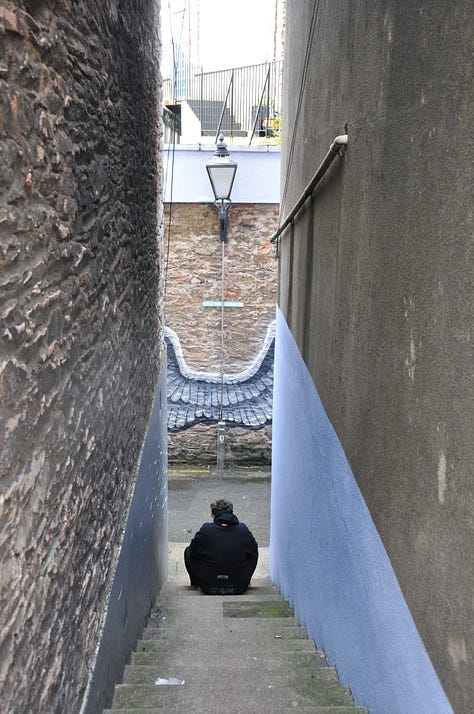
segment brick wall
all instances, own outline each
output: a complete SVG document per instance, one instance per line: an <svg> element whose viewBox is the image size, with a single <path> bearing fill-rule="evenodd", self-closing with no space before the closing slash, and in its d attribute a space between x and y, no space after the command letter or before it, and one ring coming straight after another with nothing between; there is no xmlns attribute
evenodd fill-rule
<svg viewBox="0 0 474 714"><path fill-rule="evenodd" d="M219 223L217 209L211 204L172 204L170 219L170 204L165 204L165 231L168 254L166 284L166 324L178 334L187 364L194 369L220 372L221 309L202 307L202 301L221 300L221 244L219 238ZM275 317L277 266L274 249L269 241L276 228L278 219L278 206L273 204L234 204L229 211L228 241L225 250L225 300L243 302L243 308L226 308L224 329L225 339L225 373L239 372L251 362L261 348L268 325ZM216 426L197 426L176 434L169 435L168 446L170 462L187 462L216 463ZM271 456L271 426L254 432L238 428L226 431L227 461L238 463L269 463Z"/></svg>
<svg viewBox="0 0 474 714"><path fill-rule="evenodd" d="M157 24L155 1L144 1L137 13L134 3L86 0L0 3L0 291L0 428L0 567L1 575L0 672L2 709L11 712L78 712L95 649L108 586L162 360L160 310L158 204L161 189L156 157L158 147Z"/></svg>

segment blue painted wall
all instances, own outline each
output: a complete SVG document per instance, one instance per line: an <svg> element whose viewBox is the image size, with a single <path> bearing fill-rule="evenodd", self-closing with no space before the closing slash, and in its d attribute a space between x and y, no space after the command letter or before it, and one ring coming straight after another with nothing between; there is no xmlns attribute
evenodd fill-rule
<svg viewBox="0 0 474 714"><path fill-rule="evenodd" d="M146 435L136 482L127 520L123 541L110 593L106 617L92 677L89 684L87 696L81 714L101 714L104 707L110 705L115 685L121 678L124 666L143 629L157 595L167 575L168 529L167 498L167 445L166 366L161 374Z"/></svg>
<svg viewBox="0 0 474 714"><path fill-rule="evenodd" d="M328 419L313 382L282 314L278 309L275 362L270 559L271 577L292 605L296 614L320 649L325 651L330 664L337 667L342 683L350 685L357 704L367 706L373 714L448 714L452 711L412 619L388 557L355 480L340 443Z"/></svg>

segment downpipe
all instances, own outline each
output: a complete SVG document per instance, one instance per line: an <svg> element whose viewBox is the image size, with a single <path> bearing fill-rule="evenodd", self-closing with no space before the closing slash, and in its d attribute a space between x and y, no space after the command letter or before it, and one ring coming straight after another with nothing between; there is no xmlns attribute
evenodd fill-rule
<svg viewBox="0 0 474 714"><path fill-rule="evenodd" d="M348 143L348 135L344 134L335 137L329 148L327 153L319 167L309 183L304 190L300 198L297 202L284 221L272 237L270 242L274 243L292 222L314 190L316 186L322 178L333 161L336 156L340 154L340 149Z"/></svg>

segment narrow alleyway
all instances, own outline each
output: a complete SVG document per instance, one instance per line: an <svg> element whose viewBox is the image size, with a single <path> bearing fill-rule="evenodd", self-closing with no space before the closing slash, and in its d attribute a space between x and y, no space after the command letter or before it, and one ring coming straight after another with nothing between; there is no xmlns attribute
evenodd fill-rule
<svg viewBox="0 0 474 714"><path fill-rule="evenodd" d="M123 684L117 685L111 712L164 712L181 711L212 714L224 710L238 711L244 714L270 714L289 711L308 712L315 714L354 714L368 711L354 705L349 689L340 685L335 670L328 667L323 653L317 651L294 616L292 610L270 581L268 567L270 484L269 472L250 470L230 473L223 477L192 469L188 472L171 473L169 484L169 577L157 601L146 629L124 673ZM182 559L183 549L200 525L210 518L209 503L221 496L233 500L235 513L249 526L259 542L259 562L250 590L243 596L204 596L199 590L190 588Z"/></svg>

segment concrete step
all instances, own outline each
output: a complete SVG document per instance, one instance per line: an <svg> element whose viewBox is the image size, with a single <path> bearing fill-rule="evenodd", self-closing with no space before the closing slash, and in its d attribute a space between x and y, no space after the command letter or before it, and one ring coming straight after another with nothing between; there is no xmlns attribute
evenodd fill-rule
<svg viewBox="0 0 474 714"><path fill-rule="evenodd" d="M190 670L190 663L185 661L168 666L163 662L159 665L126 665L123 677L123 684L145 684L154 685L158 678L170 679L165 674L172 668L174 678L185 679L183 672ZM296 662L299 676L331 683L338 684L338 678L335 668L323 667L315 665L312 658L299 656ZM280 686L294 680L295 676L293 672L288 672L287 662L282 658L274 658L269 661L267 657L266 666L265 683L269 686ZM247 686L252 686L262 681L262 675L257 669L258 659L253 657L233 665L233 675L244 676ZM198 663L192 662L192 677L209 676L209 671L213 669L204 662Z"/></svg>
<svg viewBox="0 0 474 714"><path fill-rule="evenodd" d="M164 603L170 603L176 596L179 592L179 596L183 601L188 600L195 600L203 597L204 595L200 589L183 585L182 588L173 592L169 592ZM270 600L281 601L281 597L278 597L275 593L270 590L261 588L259 591L248 592L240 597L244 597L248 600L257 602L263 600ZM223 596L214 595L210 596L205 595L205 599L218 598L221 600L225 598L229 600L235 600L236 596L231 595Z"/></svg>
<svg viewBox="0 0 474 714"><path fill-rule="evenodd" d="M116 687L111 713L189 712L193 714L219 714L222 710L225 691L225 709L245 714L277 714L294 711L304 714L368 714L364 708L355 707L349 688L341 685L335 669L328 667L324 653L317 651L313 641L308 640L306 631L294 616L293 610L267 578L255 582L250 590L242 596L206 596L198 589L189 587L189 581L181 575L175 575L168 580L153 609L147 626L124 672L122 684Z"/></svg>
<svg viewBox="0 0 474 714"><path fill-rule="evenodd" d="M117 685L112 708L131 708L136 707L174 710L198 712L202 714L209 711L211 701L216 701L216 709L220 708L219 702L222 698L223 682L225 682L225 694L226 708L241 711L243 706L251 702L252 712L259 713L273 703L273 707L270 711L277 712L301 706L312 706L353 705L352 697L348 689L335 684L313 679L306 681L302 679L291 685L286 682L282 685L261 683L256 686L249 687L246 682L238 681L228 672L224 679L220 668L217 675L213 667L209 672L209 677L187 680L183 686L159 686L140 684L125 684Z"/></svg>
<svg viewBox="0 0 474 714"><path fill-rule="evenodd" d="M294 711L298 714L367 714L367 710L365 707L347 706L304 706L292 707L287 711ZM163 714L164 708L122 708L106 709L103 714ZM257 712L251 707L249 708L245 707L239 710L239 714L282 714L281 710L275 710L270 708L266 708ZM214 714L214 710L210 707L208 707L205 714ZM203 712L198 713L203 714Z"/></svg>
<svg viewBox="0 0 474 714"><path fill-rule="evenodd" d="M233 659L238 670L241 665L237 662L256 662L260 668L259 658L264 654L266 661L281 661L285 662L291 657L296 661L311 661L313 667L327 667L324 654L306 646L284 647L285 642L280 642L280 646L264 646L248 648L242 648L237 651L233 651ZM137 665L160 666L164 663L169 662L170 666L194 666L199 669L202 663L209 665L208 659L202 660L196 656L196 648L192 647L188 652L181 647L171 650L159 646L131 653L130 664ZM203 653L208 658L210 649L204 646ZM306 641L296 641L300 643Z"/></svg>
<svg viewBox="0 0 474 714"><path fill-rule="evenodd" d="M142 641L137 644L136 652L132 652L132 664L153 664L162 662L170 659L170 655L167 647L164 641L160 643L150 644L154 641ZM292 639L286 640L283 639L279 640L274 640L273 649L269 643L266 644L266 652L276 649L284 652L288 655L295 653L306 652L313 653L318 656L318 662L317 666L326 666L324 653L317 652L313 641L302 639ZM261 656L262 651L262 647L260 643L248 642L246 649L247 656Z"/></svg>
<svg viewBox="0 0 474 714"><path fill-rule="evenodd" d="M285 601L273 585L263 581L259 581L254 584L248 589L244 595L230 595L222 596L216 595L210 596L206 596L206 599L218 598L232 601L243 597L250 599L260 599L258 598L268 599L273 598L280 601ZM178 592L182 598L191 597L202 597L203 594L199 588L190 586L187 576L179 576L179 582L171 584L165 584L162 593L163 601L172 600Z"/></svg>
<svg viewBox="0 0 474 714"><path fill-rule="evenodd" d="M287 634L296 633L294 636L299 637L301 632L303 637L306 638L306 630L301 626L296 618L271 618L256 620L252 618L239 618L238 627L244 632L249 630L253 631L255 628L278 633L282 632ZM169 637L189 636L189 625L185 622L179 622L179 615L177 615L177 622L155 627L148 627L143 631L142 640L159 639L165 639ZM211 612L209 617L203 617L193 626L193 634L197 637L201 636L215 620L214 614ZM229 618L222 623L219 629L223 631L231 631L235 624L235 620Z"/></svg>
<svg viewBox="0 0 474 714"><path fill-rule="evenodd" d="M217 626L214 630L192 631L186 631L184 627L180 632L160 631L160 635L155 638L137 641L136 651L145 651L151 649L162 649L170 646L174 650L186 647L198 647L203 638L202 631L210 637L215 637L220 633L227 637L232 643L233 651L236 652L252 646L248 641L255 635L263 636L265 644L271 647L274 640L307 640L306 629L298 626L288 627L276 626L272 623L259 623L255 625L251 623L241 623L237 631L235 627L223 633Z"/></svg>
<svg viewBox="0 0 474 714"><path fill-rule="evenodd" d="M208 596L201 602L203 597L201 592L196 589L191 591L192 595L199 604L200 610L214 610L217 602L223 607L225 616L231 617L236 616L278 616L282 617L293 616L293 610L281 596L266 588L260 593L249 593L239 596ZM153 608L150 614L149 624L165 622L182 609L185 598L181 590L177 588L176 592L160 598L160 605ZM247 612L238 612L242 607L244 601ZM266 612L262 612L264 608Z"/></svg>
<svg viewBox="0 0 474 714"><path fill-rule="evenodd" d="M201 637L211 628L215 634L218 630L223 635L227 635L238 629L243 633L261 630L263 634L274 633L274 637L280 633L286 637L306 637L306 629L300 625L296 618L227 618L222 616L222 611L199 612L199 619L197 619L198 613L192 613L195 619L191 628L185 612L177 613L173 620L159 626L145 628L142 639L167 639L171 633L176 637L189 636Z"/></svg>

